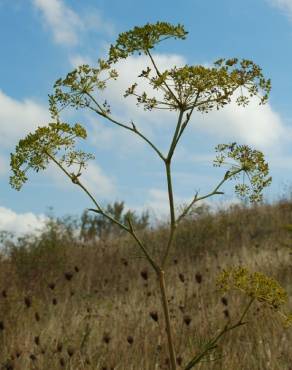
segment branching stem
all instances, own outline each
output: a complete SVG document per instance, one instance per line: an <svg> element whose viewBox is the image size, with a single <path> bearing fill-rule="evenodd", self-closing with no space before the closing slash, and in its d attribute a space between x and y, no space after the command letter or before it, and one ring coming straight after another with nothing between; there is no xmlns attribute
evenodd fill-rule
<svg viewBox="0 0 292 370"><path fill-rule="evenodd" d="M240 318L235 324L231 325L232 326L227 325L212 339L204 346L204 349L191 360L184 369L184 370L188 370L192 369L195 365L199 363L206 354L213 350L217 348L217 343L221 337L222 337L230 331L245 324L246 324L243 320L247 313L252 303L254 302L255 298L252 297L243 311L243 312Z"/></svg>

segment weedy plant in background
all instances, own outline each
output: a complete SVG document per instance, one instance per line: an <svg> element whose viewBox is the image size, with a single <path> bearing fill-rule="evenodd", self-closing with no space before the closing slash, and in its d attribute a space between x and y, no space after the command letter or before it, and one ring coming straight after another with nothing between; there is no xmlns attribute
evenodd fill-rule
<svg viewBox="0 0 292 370"><path fill-rule="evenodd" d="M259 99L259 104L266 103L270 90L270 80L264 77L260 67L249 60L233 58L217 60L212 67L197 65L186 65L161 71L156 63L153 51L156 45L167 39L185 39L187 33L182 25L173 25L163 22L135 28L119 35L115 44L110 47L108 60L98 60L98 66L94 67L84 64L75 69L64 78L56 81L53 94L49 96L49 100L52 122L30 134L17 145L15 153L11 155L11 166L13 173L10 180L12 187L19 190L26 181L29 170L39 171L45 169L51 161L78 187L87 194L93 204L90 210L102 216L131 235L156 273L160 291L165 322L171 370L177 369L172 327L169 311L165 279L168 259L177 228L199 200L222 194L221 188L224 183L231 180L236 180L235 191L239 196L248 197L251 202L262 201L262 190L271 183L266 162L262 153L246 145L230 144L221 144L216 147L217 155L214 166L226 165L226 159L231 162L221 181L207 194L196 194L187 206L179 213L175 208L172 181L172 160L177 146L189 123L195 110L205 114L213 110L218 110L229 104L234 96L239 106L246 106L252 97ZM136 229L130 214L125 220L119 220L105 210L81 181L81 175L89 160L93 159L93 155L75 148L77 139L86 139L86 129L80 124L71 125L60 120L60 112L66 108L88 109L118 128L127 130L141 140L147 143L164 164L167 182L170 216L168 241L161 248L162 254L159 260L152 255L149 246L144 243ZM127 58L134 54L145 54L149 59L149 66L137 77L141 80L146 80L153 89L153 94L139 90L139 85L136 81L125 92L125 97L132 96L147 110L164 109L175 112L176 121L168 152L164 153L139 129L139 122L123 122L114 117L109 104L101 95L108 81L118 79L118 74L114 67L119 60ZM225 291L235 289L243 291L250 297L250 301L237 322L228 324L197 353L184 366L185 370L191 369L216 348L218 340L228 332L244 324L243 320L252 303L256 300L269 305L276 310L286 301L287 295L277 283L260 274L252 274L240 267L225 271L218 279L219 287Z"/></svg>

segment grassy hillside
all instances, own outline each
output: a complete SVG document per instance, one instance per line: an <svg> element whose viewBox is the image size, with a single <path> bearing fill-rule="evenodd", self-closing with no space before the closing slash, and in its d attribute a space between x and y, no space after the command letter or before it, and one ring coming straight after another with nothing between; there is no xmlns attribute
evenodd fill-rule
<svg viewBox="0 0 292 370"><path fill-rule="evenodd" d="M1 369L12 370L100 369L143 370L168 369L168 354L164 337L164 325L156 277L131 240L123 235L118 238L84 243L74 236L72 225L51 221L40 237L27 237L14 242L6 240L6 255L0 258L0 361ZM290 296L288 307L292 311L292 233L283 226L292 223L292 201L282 201L275 205L263 205L250 208L236 206L213 215L205 211L187 220L181 226L176 236L175 247L170 258L166 276L178 361L181 367L195 354L203 343L230 320L238 317L246 297L238 293L223 296L216 290L215 281L217 274L228 265L245 265L253 271L260 271L278 280ZM202 370L292 370L292 329L284 329L275 314L259 304L254 304L247 316L248 324L236 329L223 339L215 354L196 368ZM167 236L163 225L156 230L145 229L141 234L158 256L160 246Z"/></svg>

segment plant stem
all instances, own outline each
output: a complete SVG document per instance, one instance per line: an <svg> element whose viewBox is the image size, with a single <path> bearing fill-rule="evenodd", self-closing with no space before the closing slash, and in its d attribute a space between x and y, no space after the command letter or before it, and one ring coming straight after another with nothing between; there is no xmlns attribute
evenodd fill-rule
<svg viewBox="0 0 292 370"><path fill-rule="evenodd" d="M147 250L141 241L138 237L132 225L130 219L129 222L130 228L120 222L104 211L101 207L97 202L93 196L84 185L80 182L79 178L69 173L60 162L58 162L54 156L47 152L48 157L70 178L73 183L81 188L85 192L95 205L97 209L90 209L90 210L102 215L107 218L111 221L116 224L121 228L129 233L135 240L139 246L142 250L145 256L155 271L159 274L160 269Z"/></svg>
<svg viewBox="0 0 292 370"><path fill-rule="evenodd" d="M100 108L100 106L97 101L90 93L86 93L89 98L97 105L98 109L96 109L89 105L88 108L90 109L99 115L105 118L114 124L115 124L138 135L141 138L150 145L150 146L158 155L164 162L165 158L161 151L144 135L139 131L135 125L129 126L118 121L109 116L109 115Z"/></svg>
<svg viewBox="0 0 292 370"><path fill-rule="evenodd" d="M217 348L217 343L222 336L223 336L230 331L245 324L243 320L247 313L252 303L254 302L255 298L251 298L244 310L239 320L234 324L230 326L226 325L216 336L207 343L202 351L192 359L184 369L185 370L189 370L199 363L204 356L209 352L216 348Z"/></svg>
<svg viewBox="0 0 292 370"><path fill-rule="evenodd" d="M161 269L158 276L159 280L161 293L162 303L164 314L166 326L166 330L167 334L169 351L171 366L171 370L176 370L176 358L171 327L168 303L166 292L165 281L164 274L166 273L162 270Z"/></svg>
<svg viewBox="0 0 292 370"><path fill-rule="evenodd" d="M170 215L170 232L168 240L167 245L162 261L162 268L164 268L174 237L176 226L175 212L174 205L173 191L172 187L171 168L171 163L170 161L166 161L165 163L167 179L168 195L169 199Z"/></svg>

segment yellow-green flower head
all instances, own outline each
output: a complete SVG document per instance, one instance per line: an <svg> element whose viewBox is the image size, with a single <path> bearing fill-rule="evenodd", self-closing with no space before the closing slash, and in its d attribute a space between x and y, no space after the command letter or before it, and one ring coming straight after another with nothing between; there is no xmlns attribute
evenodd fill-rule
<svg viewBox="0 0 292 370"><path fill-rule="evenodd" d="M226 173L225 178L230 180L238 178L241 172L247 179L249 184L244 183L244 177L243 182L235 185L235 193L242 197L248 196L251 202L257 202L262 200L262 190L266 187L270 185L272 178L268 177L269 171L268 163L264 159L264 154L260 151L251 149L248 145L239 145L235 143L229 144L219 144L215 149L218 154L213 165L219 167L226 163L225 160L230 159L234 161L234 162Z"/></svg>
<svg viewBox="0 0 292 370"><path fill-rule="evenodd" d="M284 327L286 327L287 328L292 326L292 313L288 314L283 314L283 323Z"/></svg>
<svg viewBox="0 0 292 370"><path fill-rule="evenodd" d="M28 134L25 138L19 141L14 154L11 154L11 167L13 174L10 178L10 185L18 191L28 179L26 175L28 170L31 169L37 172L46 168L50 160L55 159L61 164L65 164L68 168L73 165L77 165L78 169L78 174L71 174L79 177L81 169L85 168L88 160L93 158L93 156L80 150L75 150L75 142L77 138L85 139L87 135L85 130L79 123L72 126L66 123L57 122L51 123L47 126L40 127L33 133Z"/></svg>
<svg viewBox="0 0 292 370"><path fill-rule="evenodd" d="M109 63L116 62L120 59L126 58L130 55L136 52L145 52L150 49L163 40L173 38L185 39L188 32L186 32L183 26L179 24L175 25L165 22L158 22L155 24L147 24L141 27L135 27L131 30L120 34L115 44L111 46L109 54Z"/></svg>
<svg viewBox="0 0 292 370"><path fill-rule="evenodd" d="M262 302L275 309L278 309L282 305L286 303L288 297L286 291L281 287L277 281L259 272L251 273L246 268L239 266L224 270L218 277L216 283L220 290L224 293L231 290L238 290L244 292L250 297Z"/></svg>

